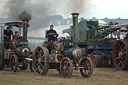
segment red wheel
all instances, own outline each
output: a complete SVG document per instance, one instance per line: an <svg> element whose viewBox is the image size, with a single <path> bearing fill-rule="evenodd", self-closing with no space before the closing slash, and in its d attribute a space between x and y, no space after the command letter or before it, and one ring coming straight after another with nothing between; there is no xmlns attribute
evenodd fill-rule
<svg viewBox="0 0 128 85"><path fill-rule="evenodd" d="M91 54L88 54L87 57L89 57L91 60L92 58Z"/></svg>
<svg viewBox="0 0 128 85"><path fill-rule="evenodd" d="M101 56L99 55L93 55L92 59L93 65L97 67L101 66L102 62L101 61Z"/></svg>
<svg viewBox="0 0 128 85"><path fill-rule="evenodd" d="M128 47L127 43L128 43L126 40L119 40L115 43L113 51L113 62L116 68L119 69L123 70L128 69Z"/></svg>

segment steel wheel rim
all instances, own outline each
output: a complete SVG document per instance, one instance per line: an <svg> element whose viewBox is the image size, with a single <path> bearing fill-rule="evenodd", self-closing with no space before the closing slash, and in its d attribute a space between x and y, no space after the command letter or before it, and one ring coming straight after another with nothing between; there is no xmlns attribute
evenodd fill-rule
<svg viewBox="0 0 128 85"><path fill-rule="evenodd" d="M127 61L126 48L125 44L121 41L119 41L121 40L117 41L114 47L114 51L113 56L114 54L113 58L114 64L118 69L123 69L124 68Z"/></svg>
<svg viewBox="0 0 128 85"><path fill-rule="evenodd" d="M61 68L62 70L61 71L62 73L65 77L69 75L70 71L70 64L68 60L66 59L64 59L61 64Z"/></svg>
<svg viewBox="0 0 128 85"><path fill-rule="evenodd" d="M18 64L16 57L17 58L16 56L12 56L11 61L11 71L16 72L17 68L17 64Z"/></svg>
<svg viewBox="0 0 128 85"><path fill-rule="evenodd" d="M80 67L85 67L80 69L80 70L85 77L89 75L90 75L91 70L91 66L88 60L87 59L83 59L80 64Z"/></svg>
<svg viewBox="0 0 128 85"><path fill-rule="evenodd" d="M13 71L16 66L16 62L14 56L11 61L11 67Z"/></svg>
<svg viewBox="0 0 128 85"><path fill-rule="evenodd" d="M39 72L39 74L43 72L44 62L43 63L44 59L44 54L42 49L40 48L38 48L35 53L35 55L36 55L34 59L35 65L34 69L38 74Z"/></svg>

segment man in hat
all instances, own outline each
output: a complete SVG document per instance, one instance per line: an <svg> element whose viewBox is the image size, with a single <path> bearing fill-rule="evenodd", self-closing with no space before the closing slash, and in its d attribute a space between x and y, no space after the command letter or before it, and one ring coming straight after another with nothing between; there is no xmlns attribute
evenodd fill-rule
<svg viewBox="0 0 128 85"><path fill-rule="evenodd" d="M13 35L13 33L10 27L7 27L6 31L5 29L4 31L3 35L4 33L4 41L3 39L4 43L5 48L7 48L8 50L9 46L9 42L11 39L11 35Z"/></svg>
<svg viewBox="0 0 128 85"><path fill-rule="evenodd" d="M54 41L52 42L57 41L57 39L58 35L56 31L54 30L53 29L54 26L52 25L50 25L50 29L47 31L46 35L46 39L49 41Z"/></svg>
<svg viewBox="0 0 128 85"><path fill-rule="evenodd" d="M10 41L11 39L11 35L13 35L13 33L11 29L9 28L11 27L7 27L6 31L5 29L4 32L4 41Z"/></svg>

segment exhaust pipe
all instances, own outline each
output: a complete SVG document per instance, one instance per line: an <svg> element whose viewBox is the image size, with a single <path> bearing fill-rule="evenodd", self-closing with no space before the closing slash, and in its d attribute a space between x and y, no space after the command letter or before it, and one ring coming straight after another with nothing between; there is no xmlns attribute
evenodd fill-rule
<svg viewBox="0 0 128 85"><path fill-rule="evenodd" d="M78 31L77 33L78 27L78 17L79 13L72 13L71 16L72 14L73 22L73 40L74 44L77 44L78 40L78 36L77 38L78 34Z"/></svg>

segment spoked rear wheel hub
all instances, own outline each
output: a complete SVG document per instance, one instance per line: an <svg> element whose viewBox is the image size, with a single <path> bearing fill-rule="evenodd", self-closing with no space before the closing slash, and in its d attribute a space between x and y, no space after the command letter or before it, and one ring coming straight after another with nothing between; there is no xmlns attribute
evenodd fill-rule
<svg viewBox="0 0 128 85"><path fill-rule="evenodd" d="M128 48L127 41L125 40L119 40L115 43L113 51L113 62L116 68L119 69L123 70L124 69L128 69Z"/></svg>

